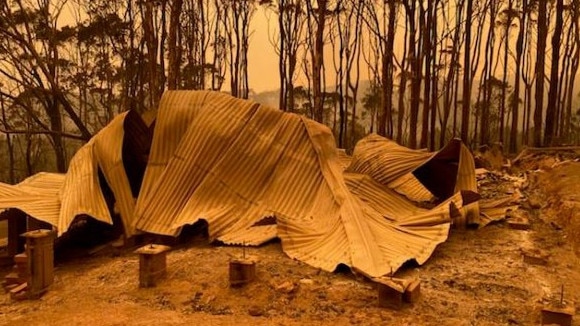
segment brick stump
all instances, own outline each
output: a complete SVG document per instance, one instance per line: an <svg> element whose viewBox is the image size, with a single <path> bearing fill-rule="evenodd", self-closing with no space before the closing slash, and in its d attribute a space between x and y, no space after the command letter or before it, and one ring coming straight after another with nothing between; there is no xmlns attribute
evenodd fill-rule
<svg viewBox="0 0 580 326"><path fill-rule="evenodd" d="M143 288L152 287L156 286L159 280L163 279L166 274L166 253L171 249L169 246L154 244L150 244L136 250L135 253L139 254L139 286Z"/></svg>
<svg viewBox="0 0 580 326"><path fill-rule="evenodd" d="M29 299L37 299L41 297L43 293L47 291L48 287L53 283L54 277L54 231L45 229L40 229L33 231L27 232L21 235L26 239L26 256L28 264L26 293Z"/></svg>

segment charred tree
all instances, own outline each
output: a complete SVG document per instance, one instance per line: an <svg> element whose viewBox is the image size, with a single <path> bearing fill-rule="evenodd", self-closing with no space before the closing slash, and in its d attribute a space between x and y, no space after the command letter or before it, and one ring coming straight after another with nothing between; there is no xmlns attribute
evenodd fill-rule
<svg viewBox="0 0 580 326"><path fill-rule="evenodd" d="M552 35L552 55L551 66L550 81L546 114L546 120L544 138L544 146L550 146L554 144L554 132L557 128L556 124L557 120L556 112L558 104L559 71L560 47L563 23L563 14L564 8L563 0L556 0L556 19L554 31Z"/></svg>
<svg viewBox="0 0 580 326"><path fill-rule="evenodd" d="M537 42L536 51L537 51L535 72L536 76L536 83L535 98L536 100L534 114L534 129L533 138L534 146L542 146L542 122L543 114L544 94L545 62L546 42L548 30L547 15L547 1L538 1L537 36Z"/></svg>

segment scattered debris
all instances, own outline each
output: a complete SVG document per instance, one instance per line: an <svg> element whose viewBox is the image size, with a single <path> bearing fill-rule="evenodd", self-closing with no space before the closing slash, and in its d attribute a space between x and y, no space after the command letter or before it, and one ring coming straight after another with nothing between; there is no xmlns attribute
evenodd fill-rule
<svg viewBox="0 0 580 326"><path fill-rule="evenodd" d="M508 214L509 214L507 221L508 225L511 229L520 230L529 230L530 228L530 224L529 219L527 216L527 212L522 210L516 210L514 211L510 210Z"/></svg>
<svg viewBox="0 0 580 326"><path fill-rule="evenodd" d="M9 291L11 299L14 300L23 300L27 299L28 282L27 284L26 282L14 287Z"/></svg>
<svg viewBox="0 0 580 326"><path fill-rule="evenodd" d="M292 293L296 290L296 286L293 282L287 281L286 281L281 284L277 286L276 285L276 290L283 293L288 294Z"/></svg>
<svg viewBox="0 0 580 326"><path fill-rule="evenodd" d="M315 282L311 279L305 278L301 279L299 281L300 284L309 285L313 285L314 283Z"/></svg>
<svg viewBox="0 0 580 326"><path fill-rule="evenodd" d="M264 309L257 306L251 306L248 310L248 315L256 317L263 316L265 313Z"/></svg>
<svg viewBox="0 0 580 326"><path fill-rule="evenodd" d="M549 253L543 250L539 249L522 248L522 254L524 262L525 263L532 265L537 265L546 266L548 263L550 255Z"/></svg>

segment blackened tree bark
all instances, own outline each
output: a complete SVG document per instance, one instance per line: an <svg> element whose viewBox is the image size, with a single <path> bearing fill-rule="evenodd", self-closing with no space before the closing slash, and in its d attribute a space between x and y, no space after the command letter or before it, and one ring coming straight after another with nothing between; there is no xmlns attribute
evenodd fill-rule
<svg viewBox="0 0 580 326"><path fill-rule="evenodd" d="M183 0L173 0L171 5L168 46L168 80L167 84L169 90L179 89L181 56L181 48L178 36L179 32L180 19L183 5Z"/></svg>
<svg viewBox="0 0 580 326"><path fill-rule="evenodd" d="M520 85L521 73L523 68L522 63L523 47L525 35L526 20L528 8L528 4L527 0L521 0L521 13L519 16L519 27L518 36L516 42L516 56L514 86L513 100L510 103L512 114L512 121L510 133L509 152L516 153L518 141L519 115L519 107Z"/></svg>
<svg viewBox="0 0 580 326"><path fill-rule="evenodd" d="M533 140L535 146L542 146L542 119L543 115L544 93L545 63L547 31L548 30L547 15L547 1L541 0L538 4L537 33L537 44L536 49L537 53L536 60L536 67L535 71L536 77L536 88L535 99L536 99L534 115L534 127Z"/></svg>
<svg viewBox="0 0 580 326"><path fill-rule="evenodd" d="M551 73L548 97L548 103L546 113L546 122L544 138L544 145L549 146L553 145L555 140L554 135L556 119L556 113L558 102L559 73L560 47L563 23L563 12L564 8L563 0L557 0L556 5L556 17L555 28L552 37L552 50Z"/></svg>
<svg viewBox="0 0 580 326"><path fill-rule="evenodd" d="M473 12L473 0L467 0L466 9L465 41L464 58L463 90L462 109L461 138L466 144L470 144L469 133L470 110L471 94L471 77L469 72L471 71L470 65L471 65L470 53L471 37L471 31Z"/></svg>

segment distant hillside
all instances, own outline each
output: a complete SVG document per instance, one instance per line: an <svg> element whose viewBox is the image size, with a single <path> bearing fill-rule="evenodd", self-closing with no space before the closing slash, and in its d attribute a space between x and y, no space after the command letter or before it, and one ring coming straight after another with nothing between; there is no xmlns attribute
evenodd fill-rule
<svg viewBox="0 0 580 326"><path fill-rule="evenodd" d="M279 104L279 98L280 88L274 90L257 93L250 92L249 98L257 102L274 108L278 108ZM370 80L364 80L360 81L357 95L359 107L360 107L362 99L370 86ZM326 92L334 92L336 89L336 85L331 85L326 87Z"/></svg>
<svg viewBox="0 0 580 326"><path fill-rule="evenodd" d="M261 104L269 106L274 108L278 108L279 104L279 97L280 89L276 89L276 90L261 92L262 93L256 93L250 94L249 98Z"/></svg>

